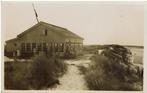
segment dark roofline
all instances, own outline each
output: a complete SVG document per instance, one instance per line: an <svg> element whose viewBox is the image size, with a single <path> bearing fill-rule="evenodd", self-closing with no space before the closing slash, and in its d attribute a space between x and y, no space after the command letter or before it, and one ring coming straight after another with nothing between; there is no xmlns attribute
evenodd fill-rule
<svg viewBox="0 0 147 93"><path fill-rule="evenodd" d="M14 39L10 39L6 41L5 42L7 43L13 41L18 40L18 38L12 38Z"/></svg>
<svg viewBox="0 0 147 93"><path fill-rule="evenodd" d="M59 28L63 30L65 30L69 32L79 38L84 40L84 38L79 36L80 35L78 35L67 29L62 27L51 24L44 22L41 21L42 24L44 25L44 24L53 26ZM70 36L69 35L69 37L70 37Z"/></svg>
<svg viewBox="0 0 147 93"><path fill-rule="evenodd" d="M24 34L28 32L32 29L40 25L40 22L36 24L26 30L18 35L16 36L19 37L20 37L24 35Z"/></svg>
<svg viewBox="0 0 147 93"><path fill-rule="evenodd" d="M26 33L30 31L30 30L35 28L36 27L40 25L44 25L44 24L48 25L59 28L60 29L68 31L72 34L79 38L84 40L85 39L72 32L65 28L51 24L41 21L40 22L31 27L20 34L16 36L19 37L23 36L25 33Z"/></svg>
<svg viewBox="0 0 147 93"><path fill-rule="evenodd" d="M59 28L66 30L67 30L67 29L59 26L48 23L41 21L40 22L40 23L49 25Z"/></svg>

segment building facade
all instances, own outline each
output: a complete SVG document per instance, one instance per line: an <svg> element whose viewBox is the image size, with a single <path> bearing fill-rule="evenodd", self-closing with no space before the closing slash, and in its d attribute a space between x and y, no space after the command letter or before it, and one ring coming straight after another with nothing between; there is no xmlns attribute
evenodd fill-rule
<svg viewBox="0 0 147 93"><path fill-rule="evenodd" d="M30 28L18 35L17 36L16 38L6 41L5 50L5 56L12 57L30 57L41 52L45 52L45 53L57 55L62 56L66 53L65 52L69 51L69 52L74 54L74 53L78 54L81 52L83 45L83 38L70 31L65 28L64 28L47 23L43 22L42 22L37 23L37 24Z"/></svg>

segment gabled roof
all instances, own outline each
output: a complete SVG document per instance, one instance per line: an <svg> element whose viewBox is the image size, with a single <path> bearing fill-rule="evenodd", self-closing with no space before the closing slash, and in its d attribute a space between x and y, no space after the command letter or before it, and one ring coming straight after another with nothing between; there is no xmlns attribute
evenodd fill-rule
<svg viewBox="0 0 147 93"><path fill-rule="evenodd" d="M14 39L7 40L6 43L8 42L15 41L18 39L16 38L12 38Z"/></svg>
<svg viewBox="0 0 147 93"><path fill-rule="evenodd" d="M71 38L69 37L74 38L83 39L83 38L74 33L70 31L65 28L54 25L44 22L40 21L42 22L40 22L28 29L17 36L18 37L20 37L29 32L33 29L37 27L38 26L43 25L50 29L53 29L51 30L55 32L55 33L65 37Z"/></svg>

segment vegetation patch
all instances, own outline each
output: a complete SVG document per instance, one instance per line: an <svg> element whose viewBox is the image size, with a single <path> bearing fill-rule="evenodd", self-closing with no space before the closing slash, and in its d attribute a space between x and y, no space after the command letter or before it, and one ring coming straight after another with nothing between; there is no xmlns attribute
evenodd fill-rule
<svg viewBox="0 0 147 93"><path fill-rule="evenodd" d="M5 89L21 90L36 89L44 89L48 88L53 85L56 84L60 84L58 77L62 76L66 71L67 70L67 66L64 62L64 61L55 57L48 57L44 55L40 55L33 58L33 62L5 62Z"/></svg>
<svg viewBox="0 0 147 93"><path fill-rule="evenodd" d="M110 45L112 46L107 46L105 50L104 50L102 54L95 54L91 59L92 62L88 68L84 67L80 67L81 71L84 72L86 83L87 81L87 86L92 90L121 90L130 91L139 90L137 91L143 90L143 69L135 65L131 62L130 57L132 55L130 51L126 48L122 46L116 45Z"/></svg>

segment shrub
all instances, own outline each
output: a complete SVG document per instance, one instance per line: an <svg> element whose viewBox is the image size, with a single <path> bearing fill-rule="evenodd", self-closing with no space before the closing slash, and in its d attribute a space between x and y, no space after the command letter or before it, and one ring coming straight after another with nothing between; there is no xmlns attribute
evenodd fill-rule
<svg viewBox="0 0 147 93"><path fill-rule="evenodd" d="M33 80L32 82L33 88L38 89L40 89L45 88L54 84L59 84L59 82L58 77L62 75L64 73L65 73L67 68L65 63L54 57L49 57L48 59L45 55L41 55L39 56L38 56L34 58L34 62L32 66L32 80Z"/></svg>
<svg viewBox="0 0 147 93"><path fill-rule="evenodd" d="M104 55L97 55L99 54L94 55L92 58L91 57L92 63L88 69L88 70L85 74L85 80L87 81L87 85L90 89L95 90L142 90L143 87L142 82L143 82L139 75L135 72L137 72L136 66L135 68L134 65L129 62L129 56L128 58L127 53L131 54L124 49L125 51L118 51L119 49L117 49L120 46L115 47L117 50L118 52L117 52L114 50L113 52L110 50L105 50L105 51ZM115 51L116 55L112 53ZM118 56L119 55L121 56Z"/></svg>
<svg viewBox="0 0 147 93"><path fill-rule="evenodd" d="M63 58L68 59L72 59L77 57L78 55L76 51L77 50L72 50L68 48L65 50L65 52Z"/></svg>
<svg viewBox="0 0 147 93"><path fill-rule="evenodd" d="M57 74L57 76L61 76L66 73L67 69L67 64L65 63L64 62L62 59L59 59L55 58L54 63L55 61L55 65L56 69L55 67Z"/></svg>
<svg viewBox="0 0 147 93"><path fill-rule="evenodd" d="M61 60L55 57L48 57L45 55L40 55L33 58L33 62L6 62L5 65L5 89L23 90L34 89L44 89L49 87L55 84L59 84L59 82L58 77L61 76L66 72L67 68L66 64Z"/></svg>
<svg viewBox="0 0 147 93"><path fill-rule="evenodd" d="M6 89L12 89L21 90L25 90L30 89L31 86L30 81L30 75L29 75L31 63L26 62L28 63L22 62L24 63L14 62L6 62L5 65L4 81L5 90Z"/></svg>
<svg viewBox="0 0 147 93"><path fill-rule="evenodd" d="M32 74L32 81L33 79L32 83L34 88L38 89L45 88L43 87L47 86L48 83L52 83L49 81L54 81L55 80L54 76L55 78L55 74L53 73L55 69L54 65L53 64L53 60L49 60L44 56L39 56L35 58L34 59L34 63L32 65L32 72L31 70Z"/></svg>

